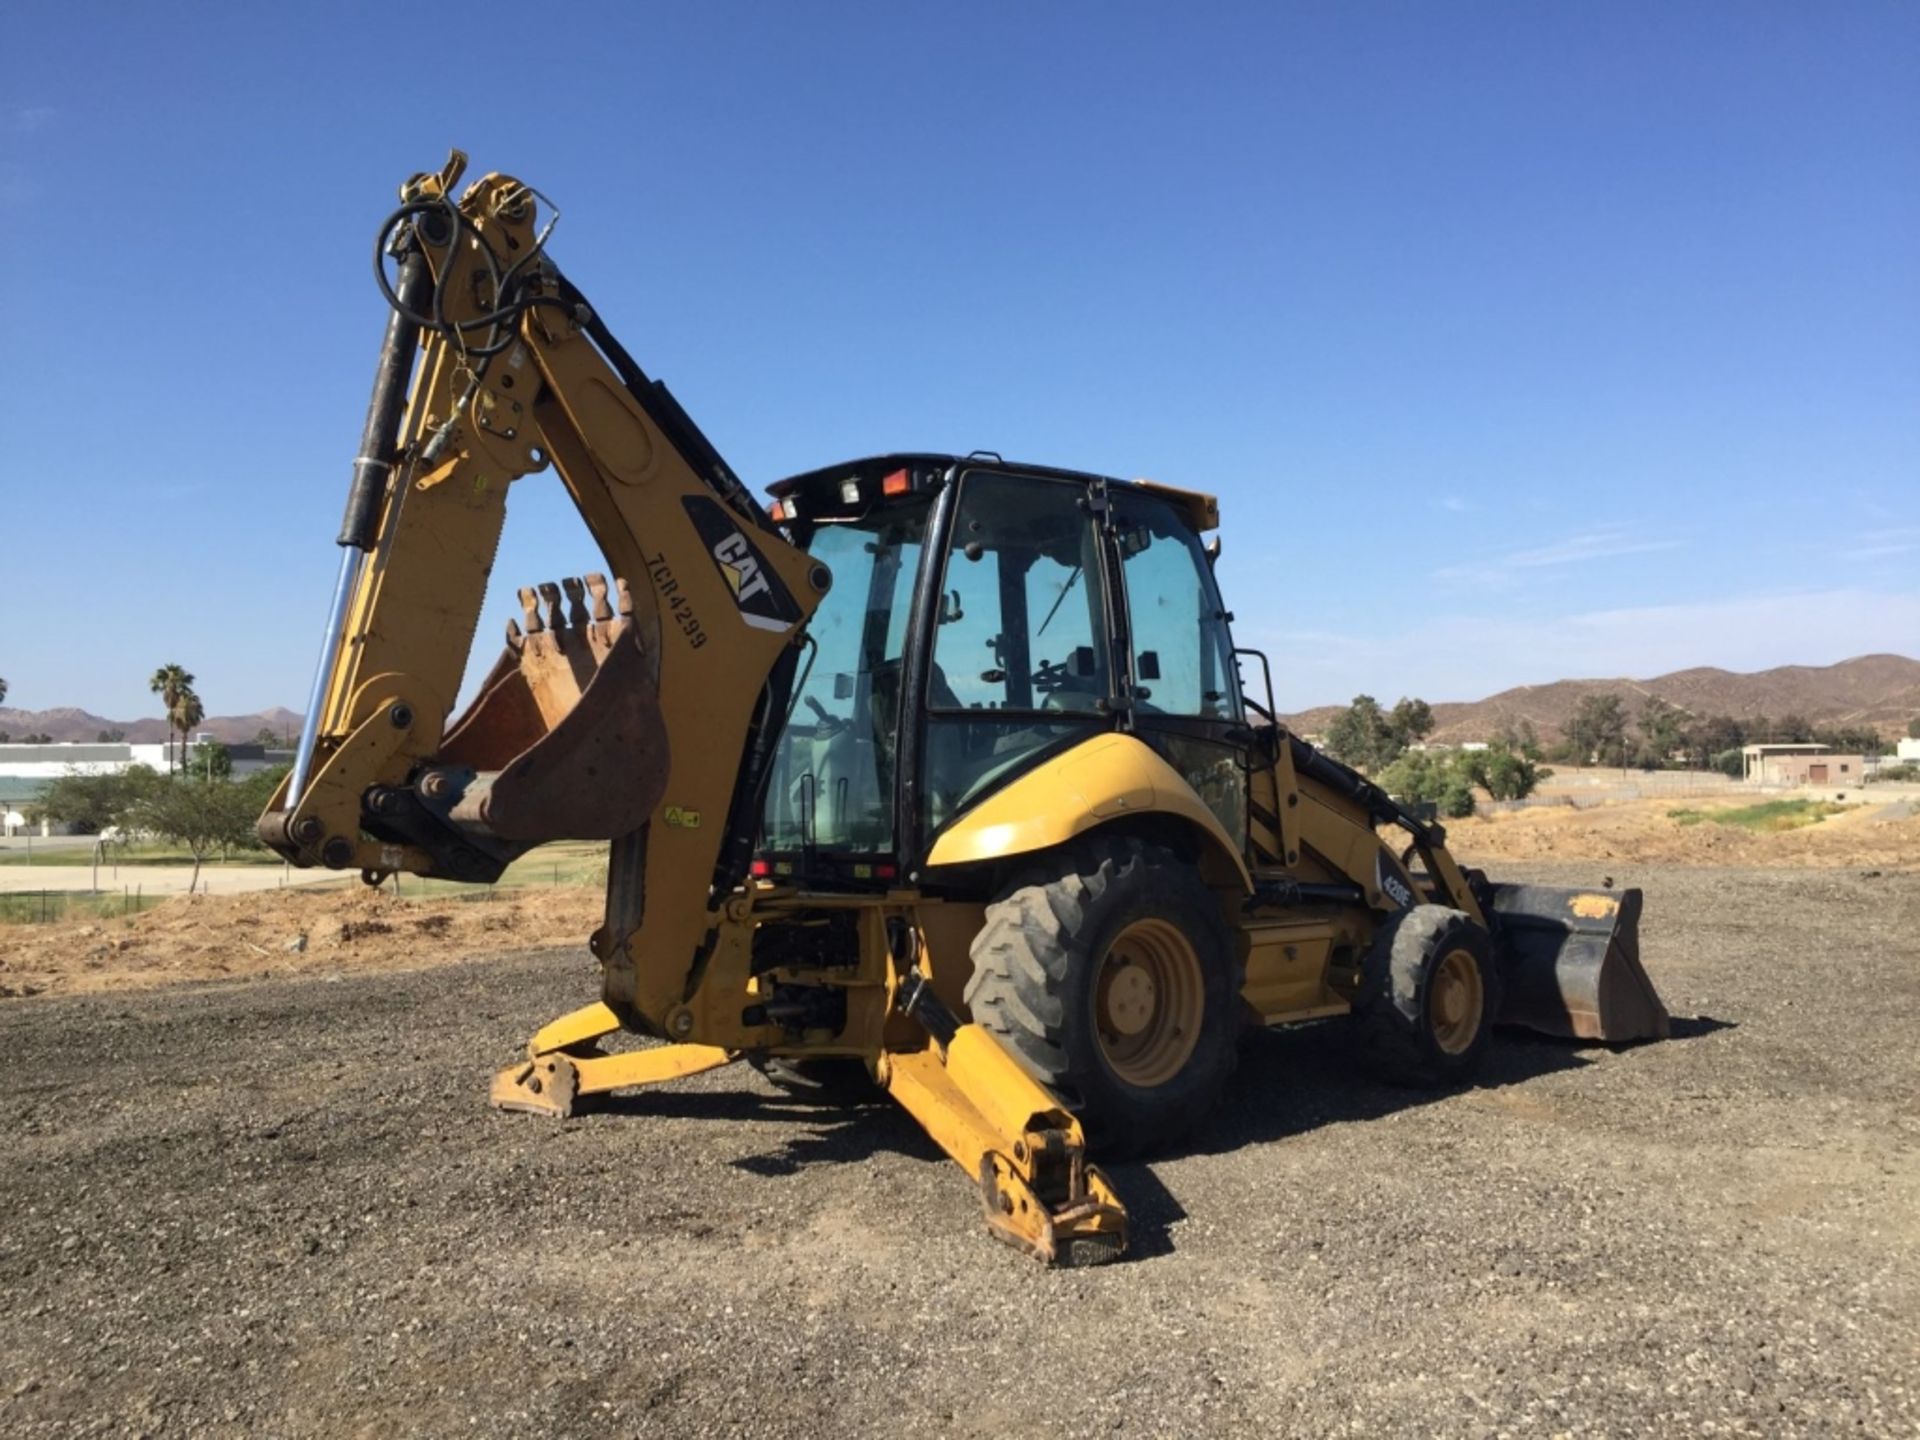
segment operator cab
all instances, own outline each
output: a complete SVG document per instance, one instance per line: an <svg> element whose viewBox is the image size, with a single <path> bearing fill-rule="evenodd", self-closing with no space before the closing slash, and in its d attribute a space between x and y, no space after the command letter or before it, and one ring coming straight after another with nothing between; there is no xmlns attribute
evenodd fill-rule
<svg viewBox="0 0 1920 1440"><path fill-rule="evenodd" d="M1164 752L1237 838L1245 835L1244 723L1232 644L1201 533L1218 524L1213 497L1156 485L1005 462L992 455L896 454L829 467L775 483L772 517L835 577L813 619L799 664L790 713L771 766L754 874L816 886L884 887L910 874L944 825L1031 767L1105 730L1128 729Z"/></svg>

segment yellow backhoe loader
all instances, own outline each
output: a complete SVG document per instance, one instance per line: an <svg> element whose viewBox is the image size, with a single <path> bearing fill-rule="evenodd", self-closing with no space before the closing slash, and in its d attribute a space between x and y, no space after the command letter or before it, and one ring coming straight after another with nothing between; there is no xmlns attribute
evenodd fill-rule
<svg viewBox="0 0 1920 1440"><path fill-rule="evenodd" d="M1666 1034L1667 1016L1637 958L1638 893L1500 885L1456 863L1440 830L1276 722L1264 656L1235 648L1212 572L1216 501L1202 493L972 455L896 454L819 469L775 484L763 508L659 382L648 379L548 254L552 208L528 185L494 173L455 195L464 155L409 181L375 246L375 270L391 310L343 525L341 567L295 766L259 824L264 840L294 864L487 883L529 848L561 838L610 842L604 922L589 942L603 969L602 1000L543 1028L492 1089L495 1105L563 1116L586 1097L748 1059L785 1086L879 1085L977 1182L991 1232L1046 1261L1094 1264L1125 1250L1126 1209L1089 1153L1136 1154L1190 1132L1221 1094L1244 1029L1343 1018L1364 1056L1394 1080L1447 1085L1470 1077L1499 1020L1608 1043ZM463 713L453 712L513 484L551 467L604 557L605 571L525 590L504 651ZM606 1048L621 1030L665 1042Z"/></svg>

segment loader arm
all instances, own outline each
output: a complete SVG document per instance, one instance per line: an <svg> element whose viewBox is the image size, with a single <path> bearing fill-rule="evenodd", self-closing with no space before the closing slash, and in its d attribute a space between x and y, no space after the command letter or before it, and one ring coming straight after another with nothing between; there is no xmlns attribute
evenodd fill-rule
<svg viewBox="0 0 1920 1440"><path fill-rule="evenodd" d="M262 838L294 864L487 882L532 845L562 838L612 841L606 923L595 939L610 1006L654 1034L692 986L725 897L744 874L767 738L782 718L804 624L831 581L825 569L786 541L666 392L640 372L545 253L536 196L517 181L491 174L452 200L463 156L441 173L414 177L382 238L400 273L387 287L393 306L344 530L341 598L329 623L296 768L261 820ZM513 482L551 463L616 580L595 576L521 592L525 616L466 714L453 716Z"/></svg>

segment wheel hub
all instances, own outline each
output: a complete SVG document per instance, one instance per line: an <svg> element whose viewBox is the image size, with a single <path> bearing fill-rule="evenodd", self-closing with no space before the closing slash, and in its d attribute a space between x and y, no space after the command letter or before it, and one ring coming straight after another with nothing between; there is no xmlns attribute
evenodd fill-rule
<svg viewBox="0 0 1920 1440"><path fill-rule="evenodd" d="M1199 1040L1205 1001L1205 981L1197 952L1188 937L1172 922L1156 918L1138 920L1119 931L1101 960L1094 997L1095 1028L1104 1059L1121 1081L1143 1088L1154 1088L1175 1078L1188 1063Z"/></svg>
<svg viewBox="0 0 1920 1440"><path fill-rule="evenodd" d="M1428 1010L1435 1043L1447 1054L1460 1055L1471 1046L1480 1029L1485 999L1480 969L1473 956L1463 950L1454 950L1445 955L1435 968L1429 990Z"/></svg>
<svg viewBox="0 0 1920 1440"><path fill-rule="evenodd" d="M1126 1036L1137 1035L1148 1027L1158 1002L1156 985L1148 970L1139 964L1127 964L1114 975L1108 988L1106 1000L1108 1028Z"/></svg>

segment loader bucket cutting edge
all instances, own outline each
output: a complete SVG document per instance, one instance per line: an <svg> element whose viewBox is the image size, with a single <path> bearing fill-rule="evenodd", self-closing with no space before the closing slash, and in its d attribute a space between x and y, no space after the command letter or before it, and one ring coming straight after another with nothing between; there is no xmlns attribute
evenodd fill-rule
<svg viewBox="0 0 1920 1440"><path fill-rule="evenodd" d="M1643 895L1637 887L1621 891L1569 889L1517 884L1494 885L1494 928L1506 970L1506 995L1499 1021L1556 1036L1614 1043L1669 1037L1670 1017L1640 962L1638 929Z"/></svg>

